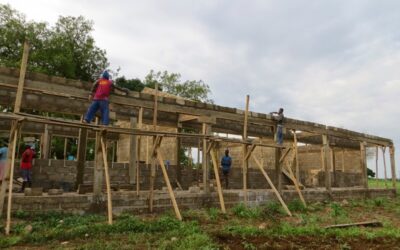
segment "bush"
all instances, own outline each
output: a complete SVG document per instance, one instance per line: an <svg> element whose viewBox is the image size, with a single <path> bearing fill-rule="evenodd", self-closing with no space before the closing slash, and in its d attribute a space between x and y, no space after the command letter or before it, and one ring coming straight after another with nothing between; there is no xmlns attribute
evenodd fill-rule
<svg viewBox="0 0 400 250"><path fill-rule="evenodd" d="M307 209L301 201L297 199L294 200L288 203L288 209L293 212L301 212L303 213L307 211Z"/></svg>
<svg viewBox="0 0 400 250"><path fill-rule="evenodd" d="M232 210L233 214L241 218L257 218L261 216L261 211L259 207L250 208L246 207L247 206L242 203L241 203L232 208Z"/></svg>
<svg viewBox="0 0 400 250"><path fill-rule="evenodd" d="M277 219L285 214L280 204L276 202L271 202L269 203L268 203L262 207L262 211L261 213L263 218L265 218L273 220L277 220Z"/></svg>

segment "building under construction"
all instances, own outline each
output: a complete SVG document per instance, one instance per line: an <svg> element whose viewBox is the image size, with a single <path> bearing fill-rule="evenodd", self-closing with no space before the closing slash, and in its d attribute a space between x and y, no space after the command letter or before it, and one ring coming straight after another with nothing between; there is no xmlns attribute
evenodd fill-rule
<svg viewBox="0 0 400 250"><path fill-rule="evenodd" d="M274 142L276 122L270 114L249 111L249 97L243 99L246 104L245 110L192 101L167 95L157 91L131 92L127 95L114 94L110 98L110 117L113 121L111 126L90 125L81 123L79 117L86 112L89 105L87 98L92 83L29 72L23 64L21 69L0 68L0 106L12 108L13 112L0 112L0 129L2 137L9 137L9 163L1 189L0 212L8 210L46 211L53 210L75 212L108 211L110 223L113 215L123 211L143 212L167 210L173 207L180 220L180 209L218 206L225 212L225 206L231 206L240 202L253 205L278 199L289 215L285 202L292 199L300 199L305 203L309 201L395 195L396 180L393 141L389 139L316 123L285 118L284 131L284 143L281 147ZM14 184L7 181L19 176L9 166L19 167L17 142L26 137L33 138L40 143L39 157L34 160L33 171L33 187L30 194L12 194ZM390 154L387 166L391 171L393 186L380 189L372 189L368 187L366 156L368 148ZM226 148L230 149L233 160L229 190L220 186L219 160ZM53 159L51 145L54 138L65 139L64 159ZM67 156L71 142L78 146L76 155L69 161ZM180 159L182 147L189 153L189 163L184 165ZM69 119L54 118L42 114L69 115ZM87 160L89 152L94 154L93 160Z"/></svg>

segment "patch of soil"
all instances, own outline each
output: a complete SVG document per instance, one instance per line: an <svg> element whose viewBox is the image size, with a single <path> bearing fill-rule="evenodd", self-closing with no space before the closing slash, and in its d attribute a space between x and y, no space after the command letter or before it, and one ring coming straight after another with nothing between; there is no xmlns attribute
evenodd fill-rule
<svg viewBox="0 0 400 250"><path fill-rule="evenodd" d="M235 236L220 234L214 235L214 239L226 249L236 250L249 249L280 249L284 250L291 249L313 249L320 250L348 249L356 250L377 249L400 249L400 240L388 237L384 238L378 238L370 240L363 238L353 238L341 239L334 237L313 237L309 236L283 237L252 236L243 238L239 236Z"/></svg>

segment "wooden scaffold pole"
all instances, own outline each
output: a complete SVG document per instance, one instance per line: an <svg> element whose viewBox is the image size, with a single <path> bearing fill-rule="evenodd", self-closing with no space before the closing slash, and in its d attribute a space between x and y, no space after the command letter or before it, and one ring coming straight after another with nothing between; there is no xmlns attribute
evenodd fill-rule
<svg viewBox="0 0 400 250"><path fill-rule="evenodd" d="M256 157L253 154L253 159L256 163L262 173L266 179L268 183L277 197L279 201L288 215L291 216L293 216L292 215L286 204L283 200L277 189L275 187L268 175L266 171L263 168L263 167Z"/></svg>
<svg viewBox="0 0 400 250"><path fill-rule="evenodd" d="M155 157L154 153L152 153L153 157L151 159L150 179L149 201L149 212L153 212L154 189L156 173L156 166ZM157 132L157 124L158 94L158 83L156 83L155 86L154 104L153 115L153 130ZM153 136L153 148L155 147L156 143L156 136Z"/></svg>
<svg viewBox="0 0 400 250"><path fill-rule="evenodd" d="M219 174L218 162L216 157L216 153L214 148L212 148L210 152L211 157L212 159L214 172L216 180L218 194L221 208L222 213L226 213L225 205L223 195L220 179Z"/></svg>
<svg viewBox="0 0 400 250"><path fill-rule="evenodd" d="M108 224L112 225L111 224L113 223L112 208L112 200L110 182L109 170L107 158L106 142L105 144L106 136L106 131L104 131L101 136L101 145L103 160L104 169L106 181L107 197L108 218Z"/></svg>
<svg viewBox="0 0 400 250"><path fill-rule="evenodd" d="M248 146L244 144L242 147L243 163L243 186L244 198L244 202L246 205L248 201L247 186L248 159L245 159L248 150ZM249 95L246 95L246 102L244 118L243 136L242 140L247 140L247 130L248 122L249 102Z"/></svg>
<svg viewBox="0 0 400 250"><path fill-rule="evenodd" d="M386 188L388 188L387 181L387 175L386 160L386 154L385 156L386 147L381 147L383 158L384 174L384 183Z"/></svg>
<svg viewBox="0 0 400 250"><path fill-rule="evenodd" d="M139 195L140 187L140 164L141 146L141 137L139 134L136 138L136 145L137 143L136 150L136 155L137 153L136 160L137 160L136 164L136 172L137 170L136 177L136 191L137 195ZM139 110L138 119L138 123L137 125L139 129L142 129L143 121L143 107L140 107Z"/></svg>

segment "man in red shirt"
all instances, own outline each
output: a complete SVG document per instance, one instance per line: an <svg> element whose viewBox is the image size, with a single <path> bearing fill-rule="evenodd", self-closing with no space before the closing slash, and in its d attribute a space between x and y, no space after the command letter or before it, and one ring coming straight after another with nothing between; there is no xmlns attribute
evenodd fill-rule
<svg viewBox="0 0 400 250"><path fill-rule="evenodd" d="M127 94L127 89L120 88L114 85L110 79L110 75L106 70L102 74L101 78L96 81L92 88L91 93L89 96L89 101L93 101L92 102L84 118L84 123L90 123L94 117L96 112L100 109L101 117L101 121L102 125L109 125L109 97L110 93L114 91L114 88L124 92Z"/></svg>
<svg viewBox="0 0 400 250"><path fill-rule="evenodd" d="M31 172L32 166L32 161L35 155L35 153L33 149L32 149L30 145L26 145L25 148L25 149L21 157L21 169L23 180L21 191L22 192L23 192L26 186L27 183L29 188L30 187L32 186L32 170Z"/></svg>

